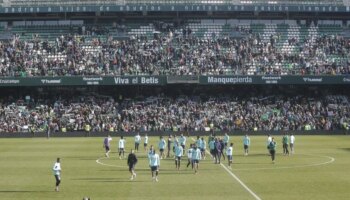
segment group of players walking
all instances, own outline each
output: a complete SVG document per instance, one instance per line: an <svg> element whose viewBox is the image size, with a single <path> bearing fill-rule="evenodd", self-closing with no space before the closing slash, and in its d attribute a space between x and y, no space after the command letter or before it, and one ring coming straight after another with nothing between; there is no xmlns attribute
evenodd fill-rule
<svg viewBox="0 0 350 200"><path fill-rule="evenodd" d="M179 137L170 135L166 140L162 135L159 140L158 145L159 155L152 144L148 150L148 136L145 134L144 141L144 151L148 152L148 159L152 174L152 180L158 181L158 177L160 162L161 159L173 157L175 158L175 169L180 170L182 159L187 154L187 169L190 165L196 175L198 172L200 160L206 159L207 144L208 144L210 155L215 164L221 164L221 160L227 160L228 166L230 168L233 161L233 149L234 143L230 142L230 136L226 133L223 138L217 137L214 135L209 135L207 143L204 139L204 137L197 136L197 140L190 144L188 149L185 150L187 139L182 133ZM131 176L132 181L136 176L134 169L137 162L136 151L138 153L142 138L138 133L134 138L135 147L128 156L127 162ZM289 155L289 146L292 154L294 152L294 144L295 138L293 134L289 136L285 134L282 139L283 149L283 155ZM267 142L267 147L273 163L275 163L276 148L277 144L274 138L268 135ZM120 159L124 158L125 150L125 140L122 135L118 143L118 153ZM243 138L244 157L249 155L250 137L246 134ZM109 158L110 148L110 141L113 139L109 136L104 139L103 145L106 150L105 156Z"/></svg>
<svg viewBox="0 0 350 200"><path fill-rule="evenodd" d="M230 168L233 161L233 149L234 143L230 142L230 136L226 133L223 138L221 138L214 135L209 135L207 143L203 137L197 136L197 140L190 144L188 150L185 149L187 139L182 133L179 137L175 136L174 138L170 135L166 141L162 135L158 143L159 155L152 144L148 150L148 136L145 134L144 141L144 151L148 153L148 161L152 176L152 180L158 182L158 177L160 164L160 160L164 158L169 158L173 155L175 159L175 168L180 171L182 157L187 154L187 169L190 165L196 175L198 173L200 160L206 159L207 144L208 144L210 155L215 164L221 164L222 159L226 160L227 156L228 167ZM134 139L135 148L128 154L127 162L131 176L130 180L136 179L135 166L139 162L135 153L139 151L139 147L141 142L141 137L138 133ZM287 155L294 154L294 148L295 136L292 134L289 136L285 133L282 138L283 151L283 155ZM273 163L275 163L275 159L277 143L272 135L268 135L267 142L267 147ZM53 167L53 170L56 182L55 191L59 191L59 186L61 182L61 167L60 158L58 158ZM124 159L126 141L122 135L118 142L118 151L119 159ZM109 157L111 142L113 137L109 136L104 138L103 145L105 149L105 156ZM250 137L246 134L243 138L244 157L249 155Z"/></svg>

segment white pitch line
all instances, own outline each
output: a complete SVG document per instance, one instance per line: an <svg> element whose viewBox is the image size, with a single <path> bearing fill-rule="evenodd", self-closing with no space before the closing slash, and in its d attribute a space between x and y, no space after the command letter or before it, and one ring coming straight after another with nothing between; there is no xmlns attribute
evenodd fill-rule
<svg viewBox="0 0 350 200"><path fill-rule="evenodd" d="M121 166L115 165L111 165L100 162L100 160L104 157L101 157L97 159L96 162L97 163L101 165L112 167L124 168L126 168Z"/></svg>
<svg viewBox="0 0 350 200"><path fill-rule="evenodd" d="M309 154L296 154L299 155L303 155L319 157L323 158L327 158L330 160L325 162L320 163L308 164L304 165L288 166L284 166L271 168L256 168L238 169L232 169L235 171L250 171L267 170L285 169L301 168L306 167L312 167L325 165L333 163L335 160L335 158L328 156L321 156Z"/></svg>
<svg viewBox="0 0 350 200"><path fill-rule="evenodd" d="M257 200L261 200L262 199L258 196L246 185L232 172L228 169L221 163L220 165L236 180L241 186L245 189ZM207 149L206 151L210 156L210 153ZM192 137L191 139L195 142L195 141Z"/></svg>
<svg viewBox="0 0 350 200"><path fill-rule="evenodd" d="M262 199L258 196L247 186L231 171L223 164L222 163L220 164L232 177L246 189L256 200L260 200Z"/></svg>

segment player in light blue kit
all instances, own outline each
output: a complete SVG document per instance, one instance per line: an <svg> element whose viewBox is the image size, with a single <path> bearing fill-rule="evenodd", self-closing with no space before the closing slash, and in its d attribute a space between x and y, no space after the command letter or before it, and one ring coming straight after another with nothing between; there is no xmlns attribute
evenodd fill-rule
<svg viewBox="0 0 350 200"><path fill-rule="evenodd" d="M158 142L158 146L160 153L160 159L164 159L162 158L166 156L165 155L164 151L166 147L166 142L164 138L163 137L162 135L160 138L159 144Z"/></svg>
<svg viewBox="0 0 350 200"><path fill-rule="evenodd" d="M154 181L158 182L158 177L160 164L160 160L159 156L155 151L154 149L149 155L149 165L151 169L152 179L152 181Z"/></svg>
<svg viewBox="0 0 350 200"><path fill-rule="evenodd" d="M200 149L195 146L197 145L194 145L192 153L192 157L193 169L195 170L195 174L197 174L199 166L199 162L201 159L201 153Z"/></svg>
<svg viewBox="0 0 350 200"><path fill-rule="evenodd" d="M250 141L250 137L246 134L243 139L244 151L244 155L247 156L249 152Z"/></svg>
<svg viewBox="0 0 350 200"><path fill-rule="evenodd" d="M175 150L175 165L177 170L180 170L180 166L181 158L183 153L183 149L181 145L176 145Z"/></svg>
<svg viewBox="0 0 350 200"><path fill-rule="evenodd" d="M185 149L185 147L187 138L182 134L181 134L180 138L178 140L180 144L183 148L184 151ZM184 152L183 153L184 155Z"/></svg>
<svg viewBox="0 0 350 200"><path fill-rule="evenodd" d="M230 137L229 136L226 132L223 139L224 147L224 148L228 148L226 147L228 146Z"/></svg>

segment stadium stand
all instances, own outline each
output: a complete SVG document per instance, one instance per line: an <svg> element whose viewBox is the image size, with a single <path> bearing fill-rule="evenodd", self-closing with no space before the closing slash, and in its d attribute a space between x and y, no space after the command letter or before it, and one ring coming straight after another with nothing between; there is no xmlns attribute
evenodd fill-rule
<svg viewBox="0 0 350 200"><path fill-rule="evenodd" d="M224 95L219 97L189 96L183 95L176 97L167 96L163 95L120 99L114 99L113 97L93 94L86 94L79 96L61 96L57 99L30 99L32 98L22 99L5 98L1 104L0 115L0 132L37 132L44 131L48 123L57 131L79 131L84 130L84 125L89 124L94 132L107 131L121 131L125 132L138 131L204 131L213 126L215 130L227 131L232 130L247 130L251 131L255 129L269 131L310 130L336 130L343 129L343 124L349 122L350 103L347 96L339 95L328 95L321 97L314 97L299 95L293 97L284 95L257 96L245 97Z"/></svg>
<svg viewBox="0 0 350 200"><path fill-rule="evenodd" d="M203 20L190 20L185 24L177 26L172 23L163 23L157 22L145 24L132 23L123 25L107 24L91 25L78 21L14 21L11 26L7 26L5 34L12 35L10 40L2 41L0 70L0 76L40 76L73 75L233 75L264 75L268 74L285 75L292 75L349 74L349 40L341 36L342 24L337 21L321 21L317 24L298 23L291 20L280 21L268 20ZM241 38L230 37L236 32L241 33ZM118 37L128 35L128 39L121 41ZM13 59L16 54L17 59Z"/></svg>

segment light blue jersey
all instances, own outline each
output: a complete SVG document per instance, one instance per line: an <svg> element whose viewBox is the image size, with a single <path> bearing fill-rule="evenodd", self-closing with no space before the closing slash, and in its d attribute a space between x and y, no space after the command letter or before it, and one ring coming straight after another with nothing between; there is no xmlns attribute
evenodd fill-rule
<svg viewBox="0 0 350 200"><path fill-rule="evenodd" d="M209 148L210 150L214 150L215 148L215 141L213 140L212 139L209 143Z"/></svg>
<svg viewBox="0 0 350 200"><path fill-rule="evenodd" d="M201 152L199 148L195 148L197 149L193 149L192 154L192 160L201 160Z"/></svg>
<svg viewBox="0 0 350 200"><path fill-rule="evenodd" d="M163 139L161 139L158 144L158 148L161 149L165 149L166 147L166 141Z"/></svg>
<svg viewBox="0 0 350 200"><path fill-rule="evenodd" d="M181 157L183 152L183 150L182 146L179 145L175 147L175 156L177 157Z"/></svg>
<svg viewBox="0 0 350 200"><path fill-rule="evenodd" d="M187 137L183 136L179 138L179 141L180 145L186 145L186 138Z"/></svg>
<svg viewBox="0 0 350 200"><path fill-rule="evenodd" d="M249 146L250 144L250 138L248 137L244 137L243 140L243 144Z"/></svg>
<svg viewBox="0 0 350 200"><path fill-rule="evenodd" d="M156 166L160 166L160 162L159 155L155 153L156 154L150 154L149 157L149 165L152 167Z"/></svg>
<svg viewBox="0 0 350 200"><path fill-rule="evenodd" d="M206 148L206 142L203 140L202 140L200 148L205 150Z"/></svg>
<svg viewBox="0 0 350 200"><path fill-rule="evenodd" d="M203 140L199 139L196 141L196 145L199 149L200 148L202 141Z"/></svg>
<svg viewBox="0 0 350 200"><path fill-rule="evenodd" d="M229 143L229 137L230 139L229 135L225 134L224 139L223 138L224 143Z"/></svg>

